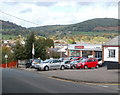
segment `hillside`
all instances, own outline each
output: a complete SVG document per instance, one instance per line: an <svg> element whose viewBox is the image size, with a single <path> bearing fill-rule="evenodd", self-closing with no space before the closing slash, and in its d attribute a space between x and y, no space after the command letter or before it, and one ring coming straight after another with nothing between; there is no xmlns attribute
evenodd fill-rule
<svg viewBox="0 0 120 95"><path fill-rule="evenodd" d="M18 25L14 23L7 21L0 20L0 25L2 25L2 30L1 28L0 32L2 32L2 35L15 35L13 36L18 35L23 35L28 33L28 29L24 27Z"/></svg>
<svg viewBox="0 0 120 95"><path fill-rule="evenodd" d="M113 32L117 32L117 27L120 26L119 24L118 26L118 19L110 18L94 18L96 19L87 20L80 23L68 25L52 25L44 26L29 28L30 30L39 32L40 33L48 34L52 34L56 32L57 31L62 31L62 33L68 33L68 31L73 32L71 33L76 32L104 32L104 31L108 32L112 31ZM98 27L102 27L104 29L102 29ZM110 29L105 29L108 28ZM114 28L111 28L112 27Z"/></svg>
<svg viewBox="0 0 120 95"><path fill-rule="evenodd" d="M0 24L2 24L2 28L5 29L24 29L26 28L18 25L17 25L14 23L7 21L0 20Z"/></svg>
<svg viewBox="0 0 120 95"><path fill-rule="evenodd" d="M30 32L32 31L39 35L43 36L47 36L51 35L60 34L64 35L65 33L65 36L73 33L74 34L76 35L83 32L102 32L100 33L105 32L117 32L117 27L120 26L119 24L118 26L118 19L110 18L94 18L96 19L92 19L81 22L76 24L66 25L51 25L36 27L27 28L20 26L17 25L11 22L7 21L0 20L0 24L2 24L2 30L1 30L4 36L5 35L26 35Z"/></svg>
<svg viewBox="0 0 120 95"><path fill-rule="evenodd" d="M95 31L94 28L99 27L113 27L120 26L119 24L118 26L118 19L108 18L94 18L96 19L87 20L83 22L71 25L65 28L69 31L83 31L84 32Z"/></svg>

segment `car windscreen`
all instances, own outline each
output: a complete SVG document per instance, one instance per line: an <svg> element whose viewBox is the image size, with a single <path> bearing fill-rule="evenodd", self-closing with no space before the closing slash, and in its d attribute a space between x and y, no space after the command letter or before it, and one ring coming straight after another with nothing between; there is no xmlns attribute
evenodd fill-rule
<svg viewBox="0 0 120 95"><path fill-rule="evenodd" d="M80 61L82 63L87 61L88 60L84 59Z"/></svg>
<svg viewBox="0 0 120 95"><path fill-rule="evenodd" d="M78 62L76 61L71 61L70 64L74 64Z"/></svg>
<svg viewBox="0 0 120 95"><path fill-rule="evenodd" d="M46 60L41 63L49 63L50 61L51 60Z"/></svg>
<svg viewBox="0 0 120 95"><path fill-rule="evenodd" d="M72 60L77 60L79 58L72 58Z"/></svg>
<svg viewBox="0 0 120 95"><path fill-rule="evenodd" d="M39 63L41 61L38 59L36 59L33 61Z"/></svg>
<svg viewBox="0 0 120 95"><path fill-rule="evenodd" d="M71 62L69 61L65 61L65 64L69 64Z"/></svg>
<svg viewBox="0 0 120 95"><path fill-rule="evenodd" d="M80 63L80 61L77 61L77 63Z"/></svg>

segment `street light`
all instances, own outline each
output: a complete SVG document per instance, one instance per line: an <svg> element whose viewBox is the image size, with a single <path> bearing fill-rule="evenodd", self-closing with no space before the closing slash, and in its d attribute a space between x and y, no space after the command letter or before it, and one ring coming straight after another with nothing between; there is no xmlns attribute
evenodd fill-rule
<svg viewBox="0 0 120 95"><path fill-rule="evenodd" d="M6 61L6 69L7 67L7 63L8 55L6 53L5 57Z"/></svg>

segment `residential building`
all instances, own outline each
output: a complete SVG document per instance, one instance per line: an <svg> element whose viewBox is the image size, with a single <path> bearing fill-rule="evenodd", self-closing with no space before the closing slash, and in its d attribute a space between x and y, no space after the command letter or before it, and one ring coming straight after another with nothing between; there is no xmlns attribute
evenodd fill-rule
<svg viewBox="0 0 120 95"><path fill-rule="evenodd" d="M103 55L102 59L102 62L107 65L108 69L115 69L119 67L120 65L120 35L107 42L102 45L102 52L103 50L102 57Z"/></svg>

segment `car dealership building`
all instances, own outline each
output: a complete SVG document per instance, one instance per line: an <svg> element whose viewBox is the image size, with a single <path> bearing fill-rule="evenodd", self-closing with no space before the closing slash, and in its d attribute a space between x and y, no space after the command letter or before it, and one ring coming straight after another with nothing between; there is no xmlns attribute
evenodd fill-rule
<svg viewBox="0 0 120 95"><path fill-rule="evenodd" d="M76 56L85 57L89 57L102 58L102 45L94 44L69 44L68 47L67 51L68 57L78 57Z"/></svg>

